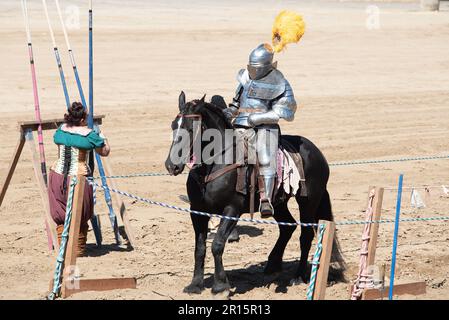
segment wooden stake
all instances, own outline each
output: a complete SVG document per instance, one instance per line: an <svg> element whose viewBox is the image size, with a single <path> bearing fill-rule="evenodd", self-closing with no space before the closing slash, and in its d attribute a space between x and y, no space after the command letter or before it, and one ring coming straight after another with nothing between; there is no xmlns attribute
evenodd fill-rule
<svg viewBox="0 0 449 320"><path fill-rule="evenodd" d="M370 229L370 236L368 248L367 262L367 266L372 266L375 262L375 256L377 245L378 232L379 228L379 223L372 223ZM375 188L375 193L372 206L373 210L373 214L372 219L374 221L379 221L381 217L381 214L383 198L384 188L370 187L368 195L372 189Z"/></svg>
<svg viewBox="0 0 449 320"><path fill-rule="evenodd" d="M313 300L325 300L325 293L326 289L330 263L331 259L332 249L335 231L335 223L331 221L319 220L318 224L325 224L325 229L322 241L322 251L318 268L316 280L315 288L313 296Z"/></svg>
<svg viewBox="0 0 449 320"><path fill-rule="evenodd" d="M44 220L46 225L47 233L48 238L49 250L55 249L55 252L58 252L58 242L57 238L56 225L51 216L49 203L48 192L42 173L41 168L41 162L35 146L34 141L33 133L30 129L25 132L25 139L30 148L32 159L33 167L43 205L44 209Z"/></svg>
<svg viewBox="0 0 449 320"><path fill-rule="evenodd" d="M64 260L64 265L61 291L61 295L63 298L67 297L67 290L76 288L79 283L75 282L76 262L78 251L78 243L81 223L84 195L84 191L86 179L84 176L78 175L76 180L78 181L75 187L72 208L72 214L66 250Z"/></svg>

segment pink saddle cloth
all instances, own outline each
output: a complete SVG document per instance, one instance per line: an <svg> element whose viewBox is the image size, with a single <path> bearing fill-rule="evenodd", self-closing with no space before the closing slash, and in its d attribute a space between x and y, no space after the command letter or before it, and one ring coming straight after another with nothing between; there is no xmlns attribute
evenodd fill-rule
<svg viewBox="0 0 449 320"><path fill-rule="evenodd" d="M304 177L302 177L300 172L295 162L290 154L282 147L278 149L277 158L277 183L276 187L277 191L281 186L286 193L293 196L298 192L301 183L305 181Z"/></svg>

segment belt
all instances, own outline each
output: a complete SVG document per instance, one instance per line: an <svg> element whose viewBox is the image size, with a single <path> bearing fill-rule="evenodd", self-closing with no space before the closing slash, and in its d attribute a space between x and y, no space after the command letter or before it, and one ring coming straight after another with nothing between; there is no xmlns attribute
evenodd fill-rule
<svg viewBox="0 0 449 320"><path fill-rule="evenodd" d="M241 108L237 111L240 113L254 113L265 112L266 110L258 108L252 109L254 108Z"/></svg>

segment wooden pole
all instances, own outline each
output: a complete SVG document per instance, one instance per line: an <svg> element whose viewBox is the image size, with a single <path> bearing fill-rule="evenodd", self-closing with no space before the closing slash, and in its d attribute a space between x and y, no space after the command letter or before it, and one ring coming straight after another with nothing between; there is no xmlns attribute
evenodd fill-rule
<svg viewBox="0 0 449 320"><path fill-rule="evenodd" d="M12 160L9 165L8 172L3 182L2 187L0 194L0 206L2 205L6 192L8 188L16 167L22 151L25 143L24 133L21 130L19 140L14 151Z"/></svg>
<svg viewBox="0 0 449 320"><path fill-rule="evenodd" d="M379 223L372 223L370 229L370 236L368 248L367 263L367 267L374 265L375 260L375 256L377 245L378 232L379 228ZM372 189L375 189L374 193L375 192L372 206L373 210L373 214L372 219L374 221L379 221L381 217L382 204L383 200L384 188L374 187L370 187L368 194L369 195Z"/></svg>
<svg viewBox="0 0 449 320"><path fill-rule="evenodd" d="M335 230L335 223L331 221L319 220L318 224L325 224L325 229L322 241L322 251L318 268L316 280L315 288L313 296L313 300L325 300L325 291L326 291L328 275L331 258L333 242L334 238Z"/></svg>
<svg viewBox="0 0 449 320"><path fill-rule="evenodd" d="M78 244L80 229L83 206L84 190L86 180L84 176L78 175L77 178L77 183L75 187L72 210L72 214L67 245L65 254L61 294L63 298L67 297L67 290L76 288L77 284L74 281L74 274L76 271L76 262L78 251Z"/></svg>
<svg viewBox="0 0 449 320"><path fill-rule="evenodd" d="M48 195L48 191L41 170L40 163L40 159L35 147L33 133L30 129L25 132L25 139L30 148L32 156L32 161L35 175L38 185L38 187L43 204L44 210L44 218L48 241L49 251L56 249L56 253L58 250L58 243L57 238L56 225L53 220L50 213L50 209Z"/></svg>

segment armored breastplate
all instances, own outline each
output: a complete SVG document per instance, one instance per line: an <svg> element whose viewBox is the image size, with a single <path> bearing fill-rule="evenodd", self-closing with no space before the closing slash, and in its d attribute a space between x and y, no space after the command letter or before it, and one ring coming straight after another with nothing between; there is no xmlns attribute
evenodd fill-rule
<svg viewBox="0 0 449 320"><path fill-rule="evenodd" d="M239 113L235 120L234 124L240 126L249 127L247 120L249 115L252 113L264 113L271 110L272 102L278 97L284 93L286 87L284 78L281 72L275 69L265 77L258 80L253 80L249 79L248 72L244 69L239 73L238 80L242 86L242 92L240 96L240 104Z"/></svg>

